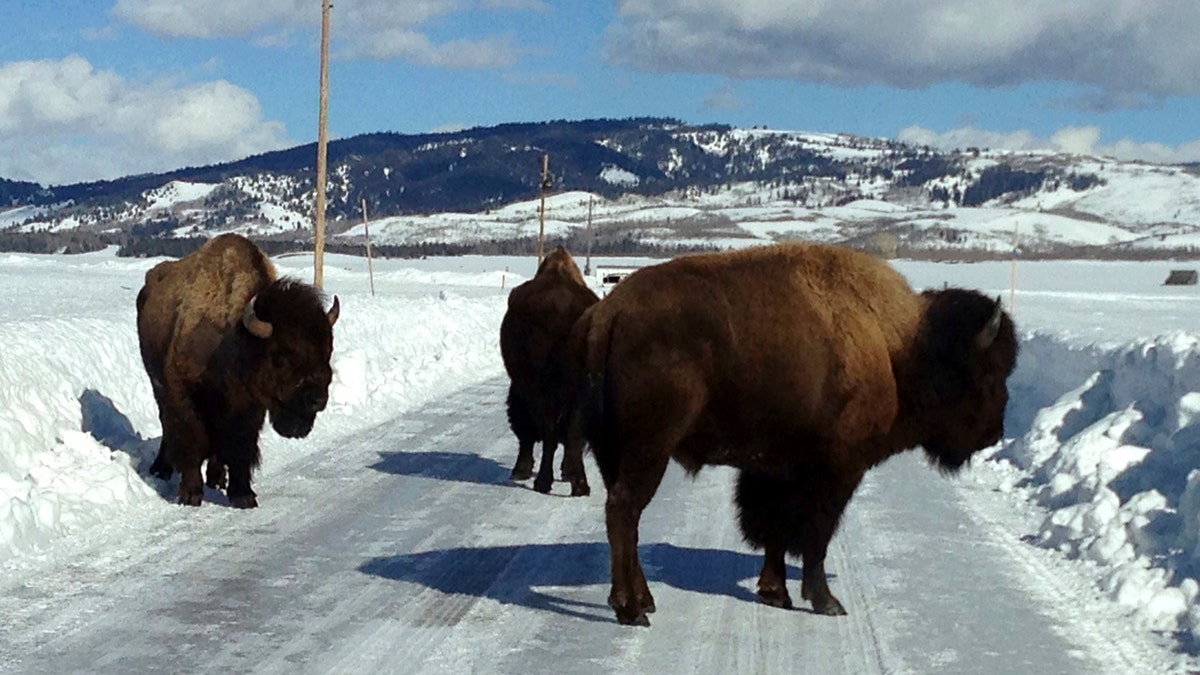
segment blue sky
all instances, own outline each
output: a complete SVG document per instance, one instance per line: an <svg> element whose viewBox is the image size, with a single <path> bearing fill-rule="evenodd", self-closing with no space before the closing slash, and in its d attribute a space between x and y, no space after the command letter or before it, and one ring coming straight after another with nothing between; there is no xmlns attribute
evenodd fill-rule
<svg viewBox="0 0 1200 675"><path fill-rule="evenodd" d="M330 129L333 138L375 131L414 133L513 122L602 117L667 116L691 122L861 134L951 147L1042 148L1157 161L1200 161L1200 3L1190 0L781 0L338 0L333 6ZM3 0L0 5L6 36L0 43L0 177L57 184L214 163L311 141L316 137L321 0Z"/></svg>

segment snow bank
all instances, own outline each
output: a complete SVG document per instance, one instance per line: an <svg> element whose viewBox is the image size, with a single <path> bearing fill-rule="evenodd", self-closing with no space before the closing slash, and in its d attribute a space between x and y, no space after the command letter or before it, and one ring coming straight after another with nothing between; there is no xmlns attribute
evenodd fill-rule
<svg viewBox="0 0 1200 675"><path fill-rule="evenodd" d="M1200 608L1196 604L1200 566L1200 336L1176 333L1109 350L1077 346L1040 334L1024 339L1018 367L1010 382L1014 401L1008 412L1007 433L1012 437L992 458L1003 490L1017 490L1045 512L1034 538L1038 544L1093 564L1098 586L1142 625L1158 632L1190 629L1200 635Z"/></svg>
<svg viewBox="0 0 1200 675"><path fill-rule="evenodd" d="M138 352L133 298L151 261L110 260L101 265L85 264L86 259L10 255L0 262L6 285L26 296L15 305L41 303L42 312L0 310L0 343L6 346L0 365L0 560L38 549L56 537L74 533L133 508L164 508L173 489L147 474L161 435L156 406ZM427 273L395 268L398 264L380 260L379 295L369 295L363 274L340 269L335 256L326 276L326 291L339 295L344 310L335 329L334 379L328 409L320 414L310 438L291 442L266 427L262 435L265 472L280 463L472 382L502 374L497 338L507 292L500 287L501 272ZM305 279L310 259L283 261L283 273ZM524 279L509 273L508 287ZM345 263L360 268L364 263L351 259Z"/></svg>

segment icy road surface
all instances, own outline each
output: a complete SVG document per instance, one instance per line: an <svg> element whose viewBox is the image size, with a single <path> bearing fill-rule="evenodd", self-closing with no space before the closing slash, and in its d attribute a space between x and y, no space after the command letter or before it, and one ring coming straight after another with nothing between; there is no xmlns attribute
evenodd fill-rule
<svg viewBox="0 0 1200 675"><path fill-rule="evenodd" d="M830 549L830 585L850 614L835 618L760 606L753 591L760 559L740 541L731 506L731 470L708 468L692 481L673 465L641 523L642 561L658 606L649 629L618 626L608 606L608 553L603 524L604 485L589 457L592 497L572 500L561 482L550 497L506 480L516 449L504 416L505 379L479 384L283 466L267 463L256 484L261 507L248 512L229 508L219 493L208 492L204 507L147 510L71 541L30 564L43 567L0 588L0 667L4 672L507 673L936 673L1084 673L1140 671L1147 663L1113 626L1073 609L1042 559L1009 527L986 493L961 480L943 478L911 452L872 471L856 496ZM799 568L790 568L791 592L799 603Z"/></svg>

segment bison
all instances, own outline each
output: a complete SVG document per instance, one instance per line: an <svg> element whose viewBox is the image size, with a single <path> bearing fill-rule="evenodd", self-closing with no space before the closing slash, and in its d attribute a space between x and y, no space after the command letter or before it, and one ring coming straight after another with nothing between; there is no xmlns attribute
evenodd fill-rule
<svg viewBox="0 0 1200 675"><path fill-rule="evenodd" d="M514 288L508 299L508 307L500 328L500 345L503 362L511 381L507 399L509 425L519 441L518 456L511 475L515 481L530 478L533 470L533 444L542 442L542 457L534 486L539 492L548 493L553 482L553 458L558 444L563 441L562 479L570 481L572 497L590 494L582 459L582 443L578 437L567 438L567 427L572 391L569 386L565 356L566 342L573 324L586 309L598 301L597 295L587 287L573 257L560 245L545 257L533 278Z"/></svg>
<svg viewBox="0 0 1200 675"><path fill-rule="evenodd" d="M141 356L153 389L162 427L161 445L150 472L168 480L176 469L182 473L177 496L181 504L199 506L202 498L201 464L207 460L208 486L226 488L230 503L237 508L257 507L256 493L251 489L251 472L260 464L259 435L267 413L276 431L287 438L304 438L312 429L317 413L325 408L331 379L332 328L341 312L336 296L327 312L319 289L291 278L278 278L270 259L251 241L234 233L216 237L188 256L159 264L148 271L137 299L137 325Z"/></svg>
<svg viewBox="0 0 1200 675"><path fill-rule="evenodd" d="M638 558L638 522L673 457L692 475L706 465L729 465L739 470L735 498L742 535L753 548L765 550L757 591L762 603L792 608L785 582L785 553L802 558L802 595L818 614L838 615L846 612L827 586L824 565L828 545L848 503L867 470L896 454L919 445L933 464L949 473L961 468L975 452L1001 440L1008 394L1006 381L1016 362L1017 345L1012 321L995 300L970 290L950 288L917 294L888 263L853 249L806 243L792 243L731 252L683 257L633 273L581 318L570 336L571 359L586 395L578 416L607 488L606 513L612 581L609 603L620 623L646 625L655 605Z"/></svg>

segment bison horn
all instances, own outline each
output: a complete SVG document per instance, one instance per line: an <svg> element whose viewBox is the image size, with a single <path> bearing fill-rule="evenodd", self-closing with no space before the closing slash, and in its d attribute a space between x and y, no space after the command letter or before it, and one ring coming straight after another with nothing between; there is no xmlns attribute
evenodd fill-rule
<svg viewBox="0 0 1200 675"><path fill-rule="evenodd" d="M246 305L242 314L242 321L244 325L251 334L262 339L269 338L273 331L272 323L261 320L257 316L254 308L256 297L253 297Z"/></svg>
<svg viewBox="0 0 1200 675"><path fill-rule="evenodd" d="M328 319L330 326L334 326L340 315L340 304L337 296L335 295L333 299L332 305L327 314Z"/></svg>
<svg viewBox="0 0 1200 675"><path fill-rule="evenodd" d="M994 311L986 324L976 336L975 341L976 345L979 350L984 350L991 346L993 342L998 335L1001 323L1002 311L1001 300L998 295L994 305Z"/></svg>

